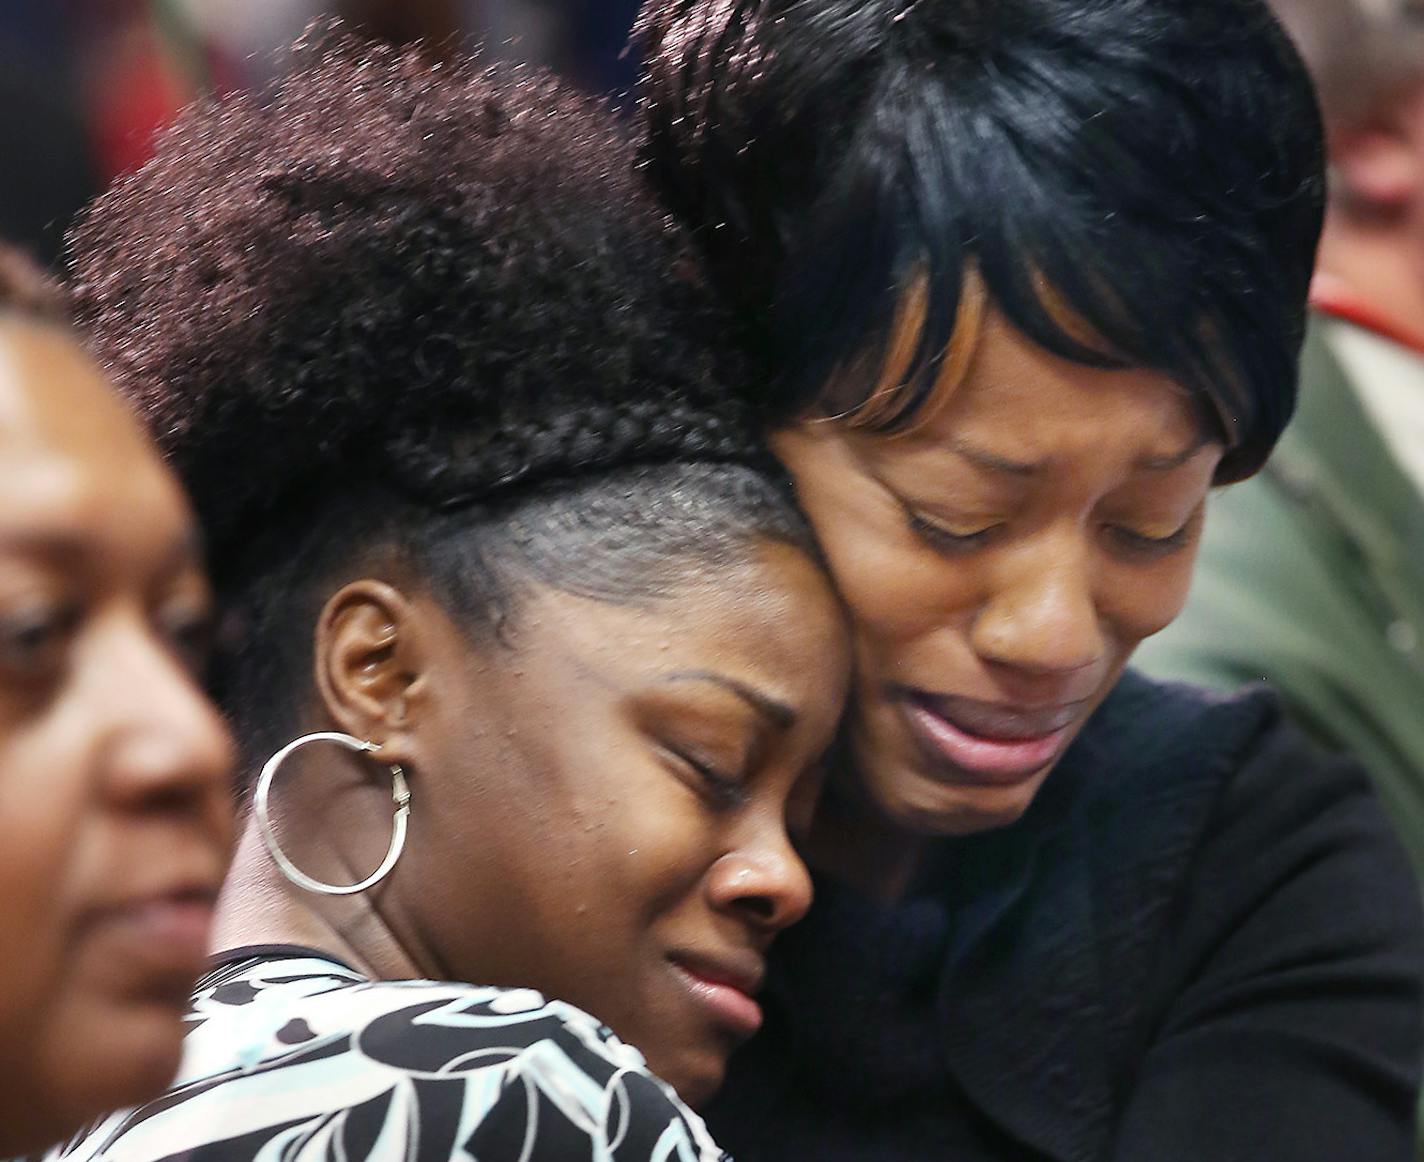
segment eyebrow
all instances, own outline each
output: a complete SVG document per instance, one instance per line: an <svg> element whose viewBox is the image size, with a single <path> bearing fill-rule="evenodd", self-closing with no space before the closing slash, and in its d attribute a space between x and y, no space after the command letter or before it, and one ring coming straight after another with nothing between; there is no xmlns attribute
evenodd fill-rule
<svg viewBox="0 0 1424 1162"><path fill-rule="evenodd" d="M948 450L984 470L1021 477L1026 477L1034 475L1041 471L1047 461L1017 461L965 443L956 439L950 441Z"/></svg>
<svg viewBox="0 0 1424 1162"><path fill-rule="evenodd" d="M675 672L662 677L660 681L670 683L682 681L696 681L712 683L730 691L745 701L781 730L788 730L794 725L798 717L797 711L787 703L768 695L741 681L711 670L699 669L690 669Z"/></svg>
<svg viewBox="0 0 1424 1162"><path fill-rule="evenodd" d="M1136 461L1133 466L1139 470L1156 472L1172 470L1185 464L1194 458L1211 441L1207 436L1203 435L1190 445L1179 452L1158 456L1147 456Z"/></svg>
<svg viewBox="0 0 1424 1162"><path fill-rule="evenodd" d="M1019 461L955 440L949 443L950 451L984 470L1019 477L1030 477L1041 472L1048 464L1047 459L1036 461ZM1169 471L1190 462L1211 440L1203 436L1181 451L1162 455L1147 455L1135 461L1133 467L1140 471L1159 472Z"/></svg>
<svg viewBox="0 0 1424 1162"><path fill-rule="evenodd" d="M22 528L8 531L0 530L0 553L24 555L67 565L74 565L91 558L94 552L92 539L81 534L42 528ZM194 526L172 541L164 550L159 572L171 572L191 564L201 566L204 559L204 543L201 531Z"/></svg>

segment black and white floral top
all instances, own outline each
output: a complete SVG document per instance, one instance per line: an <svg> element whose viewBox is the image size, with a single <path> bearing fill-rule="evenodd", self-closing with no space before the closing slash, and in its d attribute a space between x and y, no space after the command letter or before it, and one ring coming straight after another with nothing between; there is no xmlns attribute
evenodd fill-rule
<svg viewBox="0 0 1424 1162"><path fill-rule="evenodd" d="M204 977L195 993L181 1072L167 1095L145 1106L113 1115L47 1156L47 1162L157 1162L166 1158L191 1162L446 1162L565 1162L726 1162L699 1120L663 1082L648 1074L642 1056L584 1012L534 992L425 981L374 982L317 952L286 948L245 950Z"/></svg>

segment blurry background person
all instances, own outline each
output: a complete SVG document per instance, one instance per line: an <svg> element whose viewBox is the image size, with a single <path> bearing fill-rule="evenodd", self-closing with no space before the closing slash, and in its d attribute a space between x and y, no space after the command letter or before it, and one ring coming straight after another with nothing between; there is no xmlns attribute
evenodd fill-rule
<svg viewBox="0 0 1424 1162"><path fill-rule="evenodd" d="M1414 0L1272 0L1315 75L1325 115L1330 164L1328 209L1312 294L1314 317L1302 360L1299 411L1267 467L1255 480L1216 495L1211 502L1193 593L1181 618L1140 652L1142 665L1155 673L1226 686L1266 679L1283 693L1294 716L1328 745L1356 753L1369 768L1419 871L1424 874L1424 6Z"/></svg>
<svg viewBox="0 0 1424 1162"><path fill-rule="evenodd" d="M57 1141L100 1112L159 1094L177 1069L187 995L204 965L209 924L228 854L231 827L230 746L224 727L197 687L210 624L210 599L188 503L137 424L50 308L32 270L0 250L0 984L0 1155L9 1156Z"/></svg>
<svg viewBox="0 0 1424 1162"><path fill-rule="evenodd" d="M301 1143L343 1157L688 1159L712 1156L698 1124L597 1021L604 1022L689 1103L712 1096L731 1051L761 1024L757 993L771 939L805 913L811 885L787 829L810 824L820 759L837 727L850 668L844 620L807 525L742 396L748 374L686 242L636 180L630 143L605 108L526 69L430 68L419 55L337 46L308 53L272 94L195 107L160 143L155 159L98 201L72 239L76 303L97 348L148 417L193 495L208 537L226 621L215 677L258 789L218 917L219 968L196 991L191 1051L173 1095L91 1132L69 1156L248 1158ZM327 895L302 877L360 890Z"/></svg>
<svg viewBox="0 0 1424 1162"><path fill-rule="evenodd" d="M200 93L260 88L284 66L281 47L289 44L312 19L324 14L340 17L374 38L401 45L420 42L424 53L437 58L482 43L486 56L550 67L591 92L627 94L634 78L634 56L623 51L637 0L5 0L0 5L0 155L7 159L6 181L0 187L0 232L48 264L56 262L63 233L79 208L116 176L136 168L151 152L154 134Z"/></svg>

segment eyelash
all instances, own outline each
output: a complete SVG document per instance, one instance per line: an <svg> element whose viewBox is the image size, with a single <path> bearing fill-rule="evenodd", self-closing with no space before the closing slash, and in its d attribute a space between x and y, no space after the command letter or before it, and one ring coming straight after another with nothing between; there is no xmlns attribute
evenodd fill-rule
<svg viewBox="0 0 1424 1162"><path fill-rule="evenodd" d="M1130 551L1156 558L1168 556L1186 546L1190 538L1191 524L1190 519L1177 530L1163 537L1150 537L1120 526L1114 526L1114 534L1122 545Z"/></svg>
<svg viewBox="0 0 1424 1162"><path fill-rule="evenodd" d="M971 550L982 546L988 538L999 526L993 525L969 534L955 534L911 511L907 510L907 517L912 531L929 546L938 550L951 552Z"/></svg>
<svg viewBox="0 0 1424 1162"><path fill-rule="evenodd" d="M701 789L718 807L729 808L738 806L746 800L745 788L740 780L723 774L708 764L682 751L669 747L668 752L693 772L702 785Z"/></svg>
<svg viewBox="0 0 1424 1162"><path fill-rule="evenodd" d="M913 532L930 547L943 552L966 552L982 547L1000 525L996 524L969 534L955 534L907 509L907 518ZM1151 537L1122 526L1110 526L1111 532L1122 547L1128 551L1153 558L1165 557L1185 547L1190 540L1192 521L1190 517L1179 529L1163 537Z"/></svg>
<svg viewBox="0 0 1424 1162"><path fill-rule="evenodd" d="M59 605L0 620L0 655L6 664L18 671L37 673L59 661L58 652L77 627L83 615L77 606Z"/></svg>

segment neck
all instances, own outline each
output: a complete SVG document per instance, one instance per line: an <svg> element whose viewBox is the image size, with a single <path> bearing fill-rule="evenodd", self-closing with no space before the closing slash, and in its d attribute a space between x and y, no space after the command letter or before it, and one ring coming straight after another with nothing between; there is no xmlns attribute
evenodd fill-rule
<svg viewBox="0 0 1424 1162"><path fill-rule="evenodd" d="M903 830L887 818L863 792L853 775L842 772L841 776L832 779L824 795L807 846L807 858L815 869L853 888L866 897L888 905L900 901L909 893L926 859L933 838Z"/></svg>
<svg viewBox="0 0 1424 1162"><path fill-rule="evenodd" d="M1352 218L1343 212L1332 212L1328 217L1319 252L1318 269L1344 282L1386 317L1408 332L1424 335L1424 223L1416 225L1411 220L1383 222Z"/></svg>
<svg viewBox="0 0 1424 1162"><path fill-rule="evenodd" d="M374 979L413 979L424 975L378 910L370 893L347 897L315 896L287 882L272 862L250 817L244 828L218 904L212 936L212 950L218 953L244 946L279 944L300 945L335 957Z"/></svg>

